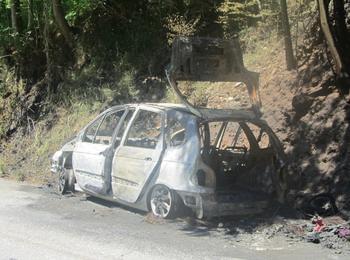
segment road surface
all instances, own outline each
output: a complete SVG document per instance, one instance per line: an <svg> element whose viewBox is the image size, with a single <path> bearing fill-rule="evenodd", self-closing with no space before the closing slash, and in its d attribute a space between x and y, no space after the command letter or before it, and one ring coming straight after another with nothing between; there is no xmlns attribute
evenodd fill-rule
<svg viewBox="0 0 350 260"><path fill-rule="evenodd" d="M142 213L128 210L112 203L108 203L95 199L87 199L81 194L66 196L61 196L55 193L53 189L31 186L0 179L0 259L165 259L313 259L350 259L343 255L337 255L331 250L323 249L317 245L302 243L290 243L286 239L278 238L260 242L255 240L237 241L231 235L223 234L214 229L209 229L202 226L196 227L183 220L167 221L159 221Z"/></svg>

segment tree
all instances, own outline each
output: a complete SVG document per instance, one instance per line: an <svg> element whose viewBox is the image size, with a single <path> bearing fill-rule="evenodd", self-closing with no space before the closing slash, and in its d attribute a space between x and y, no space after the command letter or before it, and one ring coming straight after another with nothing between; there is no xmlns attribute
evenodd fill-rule
<svg viewBox="0 0 350 260"><path fill-rule="evenodd" d="M52 0L53 10L54 17L57 24L62 33L65 38L67 42L70 47L73 47L73 36L71 30L67 21L65 18L65 15L62 6L61 0Z"/></svg>
<svg viewBox="0 0 350 260"><path fill-rule="evenodd" d="M348 37L348 35L346 23L346 13L344 7L344 0L335 0L337 1L333 1L334 11L335 26L335 30L337 46L338 51L341 56L343 64L343 71L340 72L342 73L346 73L344 72L350 73L350 60L348 54L347 56L347 52L349 49L350 45L350 41Z"/></svg>
<svg viewBox="0 0 350 260"><path fill-rule="evenodd" d="M33 26L33 0L28 0L28 10L27 14L28 18L27 27L30 31L31 30Z"/></svg>
<svg viewBox="0 0 350 260"><path fill-rule="evenodd" d="M333 14L335 26L331 26L329 10L329 0L318 0L318 4L320 21L321 27L334 62L336 74L341 77L346 75L345 71L349 73L349 59L347 54L346 56L346 52L349 47L348 36L345 23L345 16L344 3L342 0L334 1L334 14Z"/></svg>
<svg viewBox="0 0 350 260"><path fill-rule="evenodd" d="M20 33L20 1L18 0L12 0L10 1L11 11L11 18L12 28L14 33Z"/></svg>
<svg viewBox="0 0 350 260"><path fill-rule="evenodd" d="M260 9L261 7L257 1L253 0L242 1L236 0L225 0L219 5L218 10L220 15L218 19L222 26L224 31L224 35L228 38L231 38L236 36L238 32L239 32L245 28L256 25L257 21L261 20Z"/></svg>
<svg viewBox="0 0 350 260"><path fill-rule="evenodd" d="M44 19L43 36L44 49L46 61L46 75L45 75L47 80L49 92L51 90L52 86L52 65L50 51L50 46L49 27L49 5L46 1L43 4L43 17Z"/></svg>
<svg viewBox="0 0 350 260"><path fill-rule="evenodd" d="M282 0L280 1L281 11L281 17L285 42L285 52L286 56L287 70L291 70L296 68L296 61L294 56L292 42L290 30L290 26L289 22L287 5L286 0Z"/></svg>

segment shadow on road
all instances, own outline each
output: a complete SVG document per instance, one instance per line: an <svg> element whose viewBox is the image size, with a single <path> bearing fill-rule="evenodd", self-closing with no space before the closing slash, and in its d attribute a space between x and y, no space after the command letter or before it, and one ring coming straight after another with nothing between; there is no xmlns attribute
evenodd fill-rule
<svg viewBox="0 0 350 260"><path fill-rule="evenodd" d="M95 197L91 196L85 196L85 199L88 201L99 204L100 205L110 208L119 208L135 213L145 216L145 212L120 204L116 202L109 201Z"/></svg>

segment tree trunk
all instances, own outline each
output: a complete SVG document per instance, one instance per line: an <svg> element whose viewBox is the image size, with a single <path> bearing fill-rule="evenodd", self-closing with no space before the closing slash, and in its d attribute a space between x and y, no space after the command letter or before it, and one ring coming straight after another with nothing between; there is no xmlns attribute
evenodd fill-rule
<svg viewBox="0 0 350 260"><path fill-rule="evenodd" d="M31 30L33 27L33 0L28 0L28 13L27 11L28 21L27 26L28 30Z"/></svg>
<svg viewBox="0 0 350 260"><path fill-rule="evenodd" d="M4 22L6 22L6 25L5 26L11 27L11 9L10 11L7 7L6 9L7 3L7 1L5 0L0 0L0 11L4 12Z"/></svg>
<svg viewBox="0 0 350 260"><path fill-rule="evenodd" d="M285 52L286 56L287 70L291 70L296 68L296 63L293 51L292 41L291 37L289 20L286 0L282 0L280 1L281 11L281 17L285 42Z"/></svg>
<svg viewBox="0 0 350 260"><path fill-rule="evenodd" d="M334 8L335 30L335 36L337 44L337 48L339 53L343 60L343 71L341 72L345 72L350 73L350 62L349 55L347 55L347 51L349 50L350 46L350 41L348 37L349 37L346 25L346 15L344 7L344 0L335 0L334 2L333 0Z"/></svg>
<svg viewBox="0 0 350 260"><path fill-rule="evenodd" d="M319 15L320 19L321 28L323 32L328 46L332 56L335 64L336 74L340 75L344 69L343 61L340 52L339 54L339 49L335 40L334 35L331 30L329 19L328 8L329 1L325 0L318 0Z"/></svg>
<svg viewBox="0 0 350 260"><path fill-rule="evenodd" d="M67 21L66 21L64 12L62 7L61 0L52 0L53 10L54 17L57 24L62 33L65 38L67 42L70 47L73 47L73 36L70 28Z"/></svg>
<svg viewBox="0 0 350 260"><path fill-rule="evenodd" d="M49 3L45 2L44 3L43 9L44 25L43 32L45 49L44 50L46 58L46 78L48 86L48 90L49 94L50 94L55 91L52 86L53 86L53 66L51 58L50 47L49 25L50 21L49 20L49 12L50 6L49 8Z"/></svg>
<svg viewBox="0 0 350 260"><path fill-rule="evenodd" d="M18 0L12 0L10 1L11 9L11 20L12 28L14 33L20 33L20 1Z"/></svg>
<svg viewBox="0 0 350 260"><path fill-rule="evenodd" d="M259 13L261 13L262 9L262 5L260 0L256 0L256 1L258 8Z"/></svg>

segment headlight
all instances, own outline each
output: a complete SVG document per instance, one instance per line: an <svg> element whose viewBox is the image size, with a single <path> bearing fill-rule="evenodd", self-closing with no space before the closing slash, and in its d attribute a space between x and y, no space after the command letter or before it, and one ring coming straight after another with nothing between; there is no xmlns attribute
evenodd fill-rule
<svg viewBox="0 0 350 260"><path fill-rule="evenodd" d="M57 161L58 162L62 154L62 151L61 150L56 152L55 153L52 158L51 161Z"/></svg>
<svg viewBox="0 0 350 260"><path fill-rule="evenodd" d="M51 160L51 172L53 173L57 173L59 169L59 161L62 155L62 151L57 151L53 156Z"/></svg>

